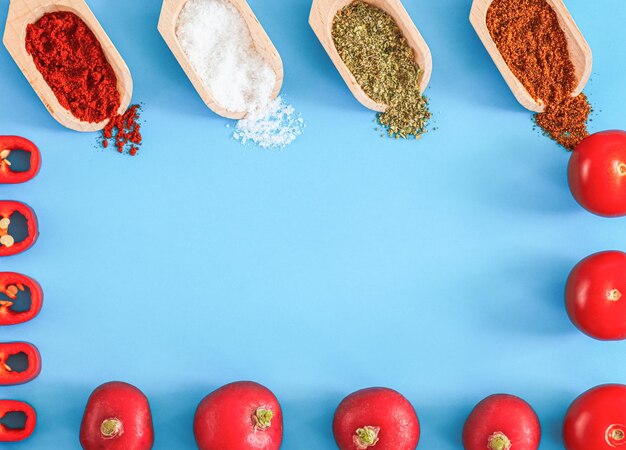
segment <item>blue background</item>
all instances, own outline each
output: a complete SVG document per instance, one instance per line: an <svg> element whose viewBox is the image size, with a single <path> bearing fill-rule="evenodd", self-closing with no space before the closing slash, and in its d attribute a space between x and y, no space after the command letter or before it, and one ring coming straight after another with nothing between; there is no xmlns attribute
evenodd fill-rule
<svg viewBox="0 0 626 450"><path fill-rule="evenodd" d="M561 449L560 424L570 402L584 390L604 382L626 382L626 343L599 343L584 336L571 325L563 308L563 288L568 272L579 259L602 249L626 249L626 220L597 218L581 209L570 195L566 181L567 153L532 128L531 115L516 102L470 26L468 0L407 0L406 6L433 51L434 73L429 90L434 130L418 142L383 139L374 130L373 115L354 100L307 24L310 0L254 0L250 2L284 59L286 77L283 92L308 122L305 134L284 151L265 151L230 141L229 122L207 110L157 32L160 1L90 0L90 5L130 66L135 81L134 102L145 102L144 146L136 159L97 149L97 134L81 134L62 128L49 115L4 49L0 53L0 134L19 134L33 139L43 151L43 170L32 183L0 187L0 197L28 202L40 217L41 239L31 251L0 261L0 269L22 272L41 281L47 298L41 315L31 323L0 330L1 341L28 340L40 347L45 364L40 378L28 385L1 389L0 397L24 399L36 405L41 421L32 439L11 449L79 449L78 431L86 399L95 386L115 378L138 385L152 401L157 449L193 449L192 418L199 399L220 385L239 379L253 379L270 387L283 403L285 419L284 449L335 449L330 427L335 406L351 391L374 385L392 386L413 401L422 423L421 450L459 449L462 424L475 403L493 392L508 392L522 396L536 408L544 429L543 449ZM593 79L586 90L596 110L590 129L625 128L626 6L622 0L568 0L568 5L595 53ZM3 2L0 20L3 24L7 7Z"/></svg>

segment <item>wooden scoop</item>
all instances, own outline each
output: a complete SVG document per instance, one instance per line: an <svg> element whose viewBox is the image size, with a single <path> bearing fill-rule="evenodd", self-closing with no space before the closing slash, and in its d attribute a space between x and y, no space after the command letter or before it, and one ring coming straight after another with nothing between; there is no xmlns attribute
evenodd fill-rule
<svg viewBox="0 0 626 450"><path fill-rule="evenodd" d="M310 25L356 99L367 108L379 112L383 112L387 109L387 105L375 102L365 93L339 55L333 41L332 33L333 21L338 11L357 0L314 0L309 20ZM364 0L368 3L383 10L394 19L414 51L416 60L423 72L421 76L419 87L422 93L429 84L432 72L432 58L430 50L424 39L417 29L400 0Z"/></svg>
<svg viewBox="0 0 626 450"><path fill-rule="evenodd" d="M53 92L35 65L31 56L25 51L26 25L34 23L47 13L63 11L72 12L82 19L98 39L109 63L112 67L117 77L121 103L118 113L123 114L127 109L132 98L133 82L129 69L92 12L83 0L10 0L10 4L3 42L5 46L29 82L52 116L65 127L82 132L91 132L103 129L108 120L97 123L84 122L78 119L68 110L61 106Z"/></svg>
<svg viewBox="0 0 626 450"><path fill-rule="evenodd" d="M477 33L514 95L522 106L532 111L543 112L545 106L539 103L531 96L523 85L516 77L510 69L499 51L496 44L493 40L487 26L487 11L494 0L474 0L470 15L470 20ZM592 68L592 51L562 0L545 0L555 11L568 43L568 48L571 60L574 66L577 85L571 96L576 96L580 94L586 85L590 77Z"/></svg>
<svg viewBox="0 0 626 450"><path fill-rule="evenodd" d="M208 88L187 57L176 36L177 24L180 13L188 0L164 0L158 25L158 30L206 105L218 115L232 119L241 119L247 115L247 111L229 111L216 102ZM279 54L269 37L245 0L228 0L239 12L247 24L256 49L264 60L270 65L276 74L276 83L272 95L272 99L277 97L282 87L284 76L283 64Z"/></svg>

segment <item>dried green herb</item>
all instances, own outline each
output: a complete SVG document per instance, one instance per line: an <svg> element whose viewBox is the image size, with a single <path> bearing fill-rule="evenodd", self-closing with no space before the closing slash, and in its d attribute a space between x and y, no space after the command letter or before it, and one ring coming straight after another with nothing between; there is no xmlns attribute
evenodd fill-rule
<svg viewBox="0 0 626 450"><path fill-rule="evenodd" d="M363 1L356 1L339 11L333 21L332 36L338 53L365 93L373 100L389 106L386 111L377 115L378 122L385 127L390 137L400 138L419 137L426 132L426 125L431 116L428 107L428 99L419 91L419 83L422 72L415 59L415 54L393 18L384 11Z"/></svg>

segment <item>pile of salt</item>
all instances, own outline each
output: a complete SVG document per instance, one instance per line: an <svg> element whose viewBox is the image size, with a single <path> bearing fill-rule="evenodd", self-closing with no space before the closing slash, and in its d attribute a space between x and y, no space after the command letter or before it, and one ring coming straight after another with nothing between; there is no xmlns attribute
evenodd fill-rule
<svg viewBox="0 0 626 450"><path fill-rule="evenodd" d="M246 117L237 123L232 137L244 143L251 141L263 148L282 148L291 143L303 131L304 123L291 105L286 104L282 98L271 99L271 95L276 83L276 74L272 68L256 50L246 22L236 8L227 0L190 0L185 5L178 18L176 34L179 42L190 62L208 88L216 102L229 111L247 113Z"/></svg>

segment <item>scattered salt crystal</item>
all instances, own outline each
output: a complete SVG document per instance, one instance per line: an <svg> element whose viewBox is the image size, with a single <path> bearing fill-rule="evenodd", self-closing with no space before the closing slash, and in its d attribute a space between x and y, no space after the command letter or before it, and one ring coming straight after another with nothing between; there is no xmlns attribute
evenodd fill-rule
<svg viewBox="0 0 626 450"><path fill-rule="evenodd" d="M233 138L244 144L251 142L263 148L283 148L290 144L303 132L304 126L304 121L296 112L293 106L286 104L282 97L279 97L261 106L256 107L250 111L246 117L238 121L233 134Z"/></svg>
<svg viewBox="0 0 626 450"><path fill-rule="evenodd" d="M179 42L190 62L208 88L216 102L228 111L237 112L246 112L247 116L238 122L232 136L243 143L250 141L263 148L283 148L292 142L303 131L304 123L292 106L287 104L280 97L272 100L271 96L276 84L276 74L272 68L256 50L246 22L236 8L227 0L188 0L179 16L176 33Z"/></svg>

